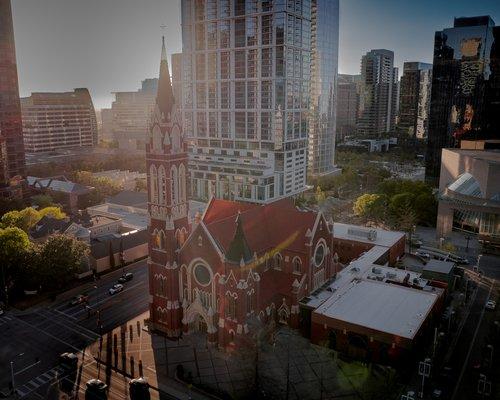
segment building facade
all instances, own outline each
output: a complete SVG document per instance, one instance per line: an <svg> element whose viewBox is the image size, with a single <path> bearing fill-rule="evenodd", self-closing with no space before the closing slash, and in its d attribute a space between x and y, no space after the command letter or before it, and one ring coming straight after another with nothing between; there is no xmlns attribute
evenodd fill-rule
<svg viewBox="0 0 500 400"><path fill-rule="evenodd" d="M404 62L403 75L401 79L399 103L399 113L398 130L401 134L401 139L410 141L415 139L420 140L425 140L428 135L428 127L430 107L432 78L432 64L417 62Z"/></svg>
<svg viewBox="0 0 500 400"><path fill-rule="evenodd" d="M310 85L311 41L311 1L270 2L226 0L182 1L183 69L183 109L184 128L191 141L191 193L194 198L207 199L214 195L219 198L264 203L304 191L306 181L308 121Z"/></svg>
<svg viewBox="0 0 500 400"><path fill-rule="evenodd" d="M443 148L458 147L461 140L500 139L500 45L500 29L489 16L456 18L453 27L436 32L434 43L433 77L428 141L426 159L426 180L437 185L441 163L441 153Z"/></svg>
<svg viewBox="0 0 500 400"><path fill-rule="evenodd" d="M336 115L336 140L342 142L346 136L350 136L356 133L356 126L358 118L361 87L361 75L352 75L338 74L337 92Z"/></svg>
<svg viewBox="0 0 500 400"><path fill-rule="evenodd" d="M63 149L72 149L84 147L92 147L97 145L98 137L97 120L91 96L86 88L77 88L73 92L53 93L34 93L29 97L21 99L24 142L26 153L33 153L48 152Z"/></svg>
<svg viewBox="0 0 500 400"><path fill-rule="evenodd" d="M398 76L398 70L394 66L394 54L392 51L383 49L375 49L365 54L362 58L361 64L362 86L362 92L360 100L360 116L357 127L357 131L358 135L364 138L376 138L394 130L396 121L399 89Z"/></svg>
<svg viewBox="0 0 500 400"><path fill-rule="evenodd" d="M19 95L17 69L15 48L11 5L10 0L0 0L0 197L14 197L18 198L22 196L21 179L25 174L25 163L21 111Z"/></svg>
<svg viewBox="0 0 500 400"><path fill-rule="evenodd" d="M153 112L158 84L158 79L147 79L142 82L141 89L133 92L114 92L115 98L111 108L102 113L103 121L103 132L109 132L110 139L117 143L119 149L134 152L144 152L145 148L150 117L151 113Z"/></svg>
<svg viewBox="0 0 500 400"><path fill-rule="evenodd" d="M309 134L308 143L309 147L308 158L308 174L312 176L326 175L339 171L335 164L335 143L337 88L339 31L339 0L312 0L311 25L311 88Z"/></svg>
<svg viewBox="0 0 500 400"><path fill-rule="evenodd" d="M461 149L443 149L442 153L439 189L439 201L436 233L438 237L446 237L453 230L475 235L483 245L485 251L489 250L500 252L500 142L479 142L462 140Z"/></svg>

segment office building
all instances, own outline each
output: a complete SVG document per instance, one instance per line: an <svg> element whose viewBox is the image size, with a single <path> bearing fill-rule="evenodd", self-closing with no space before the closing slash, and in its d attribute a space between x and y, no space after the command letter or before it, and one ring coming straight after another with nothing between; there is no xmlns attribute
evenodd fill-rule
<svg viewBox="0 0 500 400"><path fill-rule="evenodd" d="M53 93L34 93L29 97L21 99L24 144L27 153L51 152L55 150L80 148L96 146L98 139L97 120L91 96L86 88L78 88L71 92Z"/></svg>
<svg viewBox="0 0 500 400"><path fill-rule="evenodd" d="M426 140L428 133L428 125L431 95L432 75L432 65L419 62L404 62L403 75L401 79L399 105L400 103L398 129L401 135L401 139L406 141L421 140Z"/></svg>
<svg viewBox="0 0 500 400"><path fill-rule="evenodd" d="M437 185L439 177L441 161L441 152L443 148L458 147L461 140L500 139L500 45L500 29L489 16L455 18L453 27L436 32L434 43L433 77L426 163L426 180Z"/></svg>
<svg viewBox="0 0 500 400"><path fill-rule="evenodd" d="M360 117L358 122L357 131L358 135L364 138L376 138L394 130L397 115L398 93L398 70L394 66L394 54L392 51L383 49L372 50L362 57L361 65L362 85L362 92L360 100Z"/></svg>
<svg viewBox="0 0 500 400"><path fill-rule="evenodd" d="M340 171L335 165L335 142L337 87L338 54L339 36L339 0L312 0L311 25L311 89L309 130L308 173L311 177L325 175ZM307 68L306 64L303 68Z"/></svg>
<svg viewBox="0 0 500 400"><path fill-rule="evenodd" d="M171 55L172 67L172 85L174 97L176 104L180 105L183 103L182 92L182 53L176 53Z"/></svg>
<svg viewBox="0 0 500 400"><path fill-rule="evenodd" d="M103 120L103 132L109 132L111 140L115 141L120 149L132 152L144 152L150 118L152 112L154 108L156 93L158 85L158 78L142 80L141 89L133 92L114 92L115 99L110 110L102 114Z"/></svg>
<svg viewBox="0 0 500 400"><path fill-rule="evenodd" d="M439 200L437 224L437 237L447 237L452 230L461 231L468 235L477 235L479 240L483 245L483 251L491 251L500 252L500 140L472 141L462 140L460 149L449 148L442 150L439 190Z"/></svg>
<svg viewBox="0 0 500 400"><path fill-rule="evenodd" d="M338 74L337 93L336 116L336 141L340 142L344 141L345 137L352 135L356 132L356 126L358 118L361 89L361 75L354 75Z"/></svg>
<svg viewBox="0 0 500 400"><path fill-rule="evenodd" d="M194 198L205 199L215 196L219 198L265 203L286 196L290 196L305 191L306 176L309 99L310 94L311 32L311 1L271 2L214 0L207 2L182 1L183 69L183 117L185 134L192 142L190 158L191 178L191 193Z"/></svg>
<svg viewBox="0 0 500 400"><path fill-rule="evenodd" d="M25 174L25 165L21 111L19 94L12 14L10 0L0 0L0 197L22 197L21 179Z"/></svg>

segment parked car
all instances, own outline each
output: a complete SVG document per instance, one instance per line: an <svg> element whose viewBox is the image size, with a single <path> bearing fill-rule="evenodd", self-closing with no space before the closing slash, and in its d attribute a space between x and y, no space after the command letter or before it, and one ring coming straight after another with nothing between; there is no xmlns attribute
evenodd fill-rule
<svg viewBox="0 0 500 400"><path fill-rule="evenodd" d="M133 273L129 272L124 274L118 279L119 284L120 283L124 283L129 281L133 279Z"/></svg>
<svg viewBox="0 0 500 400"><path fill-rule="evenodd" d="M76 296L70 301L70 305L72 306L88 302L89 296L86 294L81 294Z"/></svg>
<svg viewBox="0 0 500 400"><path fill-rule="evenodd" d="M109 294L112 295L113 295L122 291L123 291L123 287L124 288L122 284L114 284L109 290Z"/></svg>
<svg viewBox="0 0 500 400"><path fill-rule="evenodd" d="M488 310L495 310L496 308L496 302L493 300L488 300L485 305L485 308Z"/></svg>

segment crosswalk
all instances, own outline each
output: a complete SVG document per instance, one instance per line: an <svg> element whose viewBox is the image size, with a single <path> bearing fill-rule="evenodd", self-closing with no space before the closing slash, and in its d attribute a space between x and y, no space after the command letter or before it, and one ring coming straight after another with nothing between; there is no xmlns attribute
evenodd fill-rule
<svg viewBox="0 0 500 400"><path fill-rule="evenodd" d="M21 386L16 388L16 392L20 399L27 396L42 386L55 381L64 374L65 370L61 367L56 367L40 375Z"/></svg>
<svg viewBox="0 0 500 400"><path fill-rule="evenodd" d="M3 316L1 317L0 318L0 326L1 326L10 322L11 320L12 322L12 318L9 316Z"/></svg>

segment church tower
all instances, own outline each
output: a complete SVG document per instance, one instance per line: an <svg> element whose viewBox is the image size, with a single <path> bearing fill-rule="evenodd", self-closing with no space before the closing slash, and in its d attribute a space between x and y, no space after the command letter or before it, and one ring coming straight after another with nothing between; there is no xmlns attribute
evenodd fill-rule
<svg viewBox="0 0 500 400"><path fill-rule="evenodd" d="M180 336L182 312L179 294L179 268L178 251L188 234L187 167L188 163L187 148L182 132L181 116L174 99L166 53L164 37L163 36L158 89L156 103L150 122L148 139L146 143L146 158L148 182L148 209L150 217L149 232L149 261L150 311L151 327L172 337Z"/></svg>

